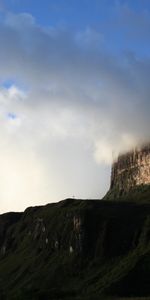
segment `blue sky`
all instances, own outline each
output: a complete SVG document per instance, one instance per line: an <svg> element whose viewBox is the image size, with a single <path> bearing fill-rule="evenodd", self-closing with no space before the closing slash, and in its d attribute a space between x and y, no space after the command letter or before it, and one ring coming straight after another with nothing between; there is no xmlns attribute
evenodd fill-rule
<svg viewBox="0 0 150 300"><path fill-rule="evenodd" d="M0 191L1 210L21 210L30 205L36 205L59 200L74 195L79 198L101 198L109 188L111 163L118 154L149 140L150 88L149 82L150 70L150 2L145 0L130 1L86 0L64 0L60 1L36 0L0 0L0 111L0 176L2 180Z"/></svg>
<svg viewBox="0 0 150 300"><path fill-rule="evenodd" d="M89 27L97 31L101 32L104 37L104 42L108 48L118 52L124 50L136 51L140 55L147 55L150 50L150 45L148 42L148 38L150 26L150 2L147 0L128 1L122 0L82 0L78 1L72 0L60 0L50 1L46 0L42 3L41 0L3 0L3 4L2 7L5 12L10 11L17 14L20 13L26 13L30 14L36 18L37 23L43 26L65 27L72 31L84 30ZM139 22L139 28L137 27ZM136 38L137 34L139 38ZM138 28L139 30L139 36L138 33ZM148 26L148 28L144 28Z"/></svg>
<svg viewBox="0 0 150 300"><path fill-rule="evenodd" d="M126 6L138 13L141 13L141 10L148 11L150 10L150 4L148 0L138 0L134 1L130 0L100 0L102 1L94 0L76 0L52 0L54 1L45 0L42 3L41 0L7 0L3 1L5 9L18 13L25 12L30 13L36 17L38 21L41 25L57 25L61 23L65 23L69 25L74 27L79 28L89 25L98 27L101 21L107 22L110 18L114 18L117 14L117 10L122 6Z"/></svg>

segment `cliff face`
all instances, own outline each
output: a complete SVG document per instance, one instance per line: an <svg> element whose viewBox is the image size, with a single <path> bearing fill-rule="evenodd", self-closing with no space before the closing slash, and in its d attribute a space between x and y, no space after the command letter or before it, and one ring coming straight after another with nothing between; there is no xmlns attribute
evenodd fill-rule
<svg viewBox="0 0 150 300"><path fill-rule="evenodd" d="M120 156L117 161L113 164L110 194L115 195L118 201L80 200L70 199L44 206L27 208L24 213L9 213L0 215L0 300L52 300L91 300L119 299L126 296L136 300L138 296L150 297L150 198L150 146L146 146L140 150L136 150L125 155ZM144 193L135 192L133 199L148 202L141 204L134 202L120 201L119 195L127 193L130 197L132 188L144 186Z"/></svg>
<svg viewBox="0 0 150 300"><path fill-rule="evenodd" d="M150 185L150 144L140 149L136 149L126 154L122 155L119 156L117 161L115 161L112 167L111 181L110 192L116 191L116 195L118 195L118 197L127 193L134 188L141 186Z"/></svg>
<svg viewBox="0 0 150 300"><path fill-rule="evenodd" d="M65 300L100 300L111 299L112 295L145 296L150 295L150 204L138 205L134 203L92 200L79 200L69 199L60 203L52 204L41 207L35 207L29 208L23 213L11 213L0 215L0 300L49 300L51 299L56 300L60 299Z"/></svg>

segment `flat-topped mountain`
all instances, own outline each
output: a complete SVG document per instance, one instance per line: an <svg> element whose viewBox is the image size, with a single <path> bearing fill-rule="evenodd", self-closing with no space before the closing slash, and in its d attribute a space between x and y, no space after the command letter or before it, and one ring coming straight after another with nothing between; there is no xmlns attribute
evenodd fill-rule
<svg viewBox="0 0 150 300"><path fill-rule="evenodd" d="M58 203L54 203L44 206L27 208L23 213L7 213L0 216L0 300L111 300L130 299L150 300L150 145L120 156L112 166L111 187L105 200L87 200L67 199Z"/></svg>
<svg viewBox="0 0 150 300"><path fill-rule="evenodd" d="M150 144L147 145L142 147L134 149L134 150L124 154L120 155L119 156L117 160L113 163L112 167L111 180L110 189L108 195L112 197L113 198L118 198L126 196L128 194L133 192L133 190L140 190L140 188L149 188L150 186Z"/></svg>

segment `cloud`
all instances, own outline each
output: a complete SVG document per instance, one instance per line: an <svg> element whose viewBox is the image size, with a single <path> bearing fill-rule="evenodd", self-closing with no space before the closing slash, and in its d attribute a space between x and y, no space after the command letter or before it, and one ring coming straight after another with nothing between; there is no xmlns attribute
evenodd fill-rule
<svg viewBox="0 0 150 300"><path fill-rule="evenodd" d="M83 32L72 32L63 28L46 28L39 26L31 15L27 14L15 15L9 12L0 25L0 42L1 46L0 59L0 80L1 84L0 95L0 116L1 120L0 135L1 146L0 150L1 164L0 176L3 182L0 192L3 210L16 208L21 209L30 204L43 203L74 195L80 197L97 197L105 192L109 180L107 176L113 158L118 152L127 150L139 143L149 140L149 119L150 105L149 100L150 88L149 84L150 68L150 60L148 56L144 58L139 54L131 51L123 52L116 56L107 50L103 34L89 27ZM13 84L7 88L2 84L10 78Z"/></svg>

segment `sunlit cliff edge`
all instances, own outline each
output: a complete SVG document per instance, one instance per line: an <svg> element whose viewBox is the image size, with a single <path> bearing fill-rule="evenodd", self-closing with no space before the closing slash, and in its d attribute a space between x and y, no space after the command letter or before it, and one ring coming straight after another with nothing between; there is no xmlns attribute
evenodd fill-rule
<svg viewBox="0 0 150 300"><path fill-rule="evenodd" d="M149 189L150 191L150 143L138 148L137 148L127 153L119 155L118 159L114 161L112 166L111 177L110 189L105 198L114 199L119 199L132 198L133 194L137 192L137 193L142 192L150 194Z"/></svg>

